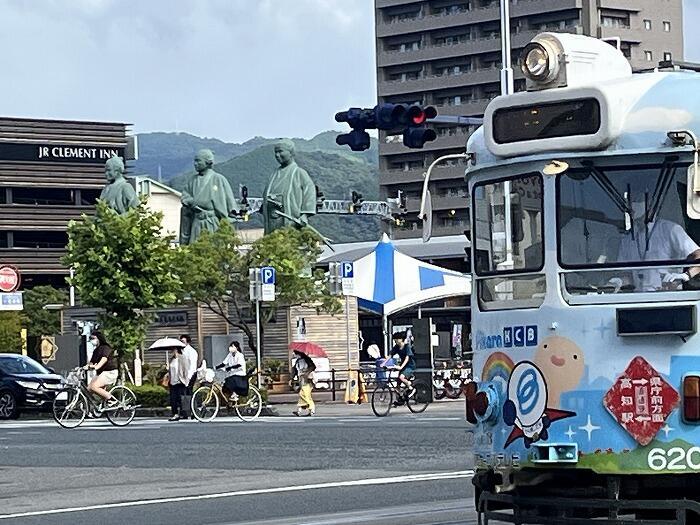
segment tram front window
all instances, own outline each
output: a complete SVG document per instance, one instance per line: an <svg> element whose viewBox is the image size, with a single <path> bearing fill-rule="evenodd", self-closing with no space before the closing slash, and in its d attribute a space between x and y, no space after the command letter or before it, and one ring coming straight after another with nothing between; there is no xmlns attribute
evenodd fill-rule
<svg viewBox="0 0 700 525"><path fill-rule="evenodd" d="M559 261L564 270L576 270L564 272L564 283L568 293L582 295L601 293L634 292L652 292L687 289L699 289L700 259L700 225L685 214L687 165L670 161L657 165L631 166L592 166L570 170L558 177L558 195Z"/></svg>
<svg viewBox="0 0 700 525"><path fill-rule="evenodd" d="M511 179L475 185L473 193L475 266L477 277L479 303L482 309L503 309L537 307L544 301L545 281L542 274L533 274L542 270L544 258L542 238L542 179L540 174L529 174Z"/></svg>

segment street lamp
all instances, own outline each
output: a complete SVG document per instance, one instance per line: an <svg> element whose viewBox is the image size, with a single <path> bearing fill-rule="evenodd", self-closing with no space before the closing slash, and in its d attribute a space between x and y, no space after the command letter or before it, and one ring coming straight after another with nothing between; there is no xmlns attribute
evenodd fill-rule
<svg viewBox="0 0 700 525"><path fill-rule="evenodd" d="M60 319L60 333L62 336L64 332L63 327L64 316L63 311L65 307L62 303L55 303L51 304L47 304L42 307L43 310L52 311L58 311Z"/></svg>

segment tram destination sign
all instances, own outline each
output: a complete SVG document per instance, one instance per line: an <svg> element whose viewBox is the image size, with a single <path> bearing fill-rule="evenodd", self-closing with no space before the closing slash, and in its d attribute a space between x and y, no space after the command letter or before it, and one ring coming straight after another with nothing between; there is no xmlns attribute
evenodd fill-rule
<svg viewBox="0 0 700 525"><path fill-rule="evenodd" d="M637 356L630 363L627 368L605 395L604 404L607 409L620 424L640 445L644 446L651 442L659 431L665 424L666 419L679 403L680 398L678 393L642 356Z"/></svg>
<svg viewBox="0 0 700 525"><path fill-rule="evenodd" d="M125 147L119 147L72 144L21 143L0 142L0 161L48 162L91 164L103 164L111 157L118 156L125 158Z"/></svg>

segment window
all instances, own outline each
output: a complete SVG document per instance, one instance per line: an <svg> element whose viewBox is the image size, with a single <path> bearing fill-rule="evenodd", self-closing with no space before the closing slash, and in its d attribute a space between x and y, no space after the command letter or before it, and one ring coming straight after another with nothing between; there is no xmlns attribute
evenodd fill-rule
<svg viewBox="0 0 700 525"><path fill-rule="evenodd" d="M55 188L18 188L12 188L12 200L14 204L31 205L74 205L74 195L72 190Z"/></svg>
<svg viewBox="0 0 700 525"><path fill-rule="evenodd" d="M542 240L542 177L534 174L506 181L477 185L474 190L474 204L476 251L476 272L481 275L506 271L539 271L543 265L544 255ZM506 199L509 205L506 209Z"/></svg>
<svg viewBox="0 0 700 525"><path fill-rule="evenodd" d="M646 61L653 61L653 55L652 51L644 51L644 53Z"/></svg>
<svg viewBox="0 0 700 525"><path fill-rule="evenodd" d="M84 206L90 206L95 205L97 200L101 194L101 190L85 189L80 190L80 204Z"/></svg>
<svg viewBox="0 0 700 525"><path fill-rule="evenodd" d="M15 231L13 234L13 248L20 248L49 249L64 249L68 242L68 237L66 232L60 231Z"/></svg>
<svg viewBox="0 0 700 525"><path fill-rule="evenodd" d="M672 53L668 52L664 52L663 56L663 60L666 61L671 61L672 59Z"/></svg>
<svg viewBox="0 0 700 525"><path fill-rule="evenodd" d="M624 28L630 28L630 22L629 15L612 15L601 15L601 24L603 27ZM556 26L550 28L553 29L557 29L558 22L554 23L546 24L544 25L550 26L554 24ZM550 29L548 26L547 29Z"/></svg>
<svg viewBox="0 0 700 525"><path fill-rule="evenodd" d="M664 21L663 24L663 31L666 32L670 32L671 30L671 23L668 21Z"/></svg>
<svg viewBox="0 0 700 525"><path fill-rule="evenodd" d="M18 356L4 356L0 357L0 370L7 374L17 374L21 375L30 374L46 374L51 373L39 363L24 356L16 355Z"/></svg>
<svg viewBox="0 0 700 525"><path fill-rule="evenodd" d="M681 289L680 281L669 280L669 276L681 274L689 256L697 257L700 221L691 220L685 213L687 175L685 163L668 164L629 166L598 166L568 171L558 177L557 213L559 236L559 260L562 267L579 270L565 274L565 285L569 293L581 295L619 291L636 292L652 292Z"/></svg>
<svg viewBox="0 0 700 525"><path fill-rule="evenodd" d="M652 28L652 24L651 20L645 19L643 22L645 30L651 30Z"/></svg>
<svg viewBox="0 0 700 525"><path fill-rule="evenodd" d="M4 231L0 231L0 248L8 248L9 246L8 236L8 232Z"/></svg>

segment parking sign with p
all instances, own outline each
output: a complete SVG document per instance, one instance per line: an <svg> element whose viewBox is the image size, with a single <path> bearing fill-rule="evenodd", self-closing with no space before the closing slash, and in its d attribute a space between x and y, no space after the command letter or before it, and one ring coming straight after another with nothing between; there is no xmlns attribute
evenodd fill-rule
<svg viewBox="0 0 700 525"><path fill-rule="evenodd" d="M261 280L262 284L275 284L276 277L276 273L274 267L261 267Z"/></svg>

